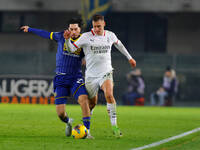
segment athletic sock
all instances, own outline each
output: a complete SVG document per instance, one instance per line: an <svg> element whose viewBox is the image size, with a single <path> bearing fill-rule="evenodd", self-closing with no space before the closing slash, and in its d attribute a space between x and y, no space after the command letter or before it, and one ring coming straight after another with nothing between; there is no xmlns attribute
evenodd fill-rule
<svg viewBox="0 0 200 150"><path fill-rule="evenodd" d="M90 117L93 113L93 110L95 109L91 109L90 112Z"/></svg>
<svg viewBox="0 0 200 150"><path fill-rule="evenodd" d="M90 130L90 117L83 117L83 123L85 127L89 130Z"/></svg>
<svg viewBox="0 0 200 150"><path fill-rule="evenodd" d="M117 126L117 122L116 109L116 104L108 103L107 104L107 108L108 114L110 118L111 124L113 126Z"/></svg>
<svg viewBox="0 0 200 150"><path fill-rule="evenodd" d="M65 116L66 117L60 119L64 122L67 123L68 123L69 119L69 117Z"/></svg>

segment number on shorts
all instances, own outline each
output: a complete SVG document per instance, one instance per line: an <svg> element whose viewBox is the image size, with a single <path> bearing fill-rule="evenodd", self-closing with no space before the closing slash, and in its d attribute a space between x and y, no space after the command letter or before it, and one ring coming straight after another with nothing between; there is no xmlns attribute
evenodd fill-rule
<svg viewBox="0 0 200 150"><path fill-rule="evenodd" d="M80 77L77 81L77 83L80 83L78 84L83 83L83 79L81 78Z"/></svg>

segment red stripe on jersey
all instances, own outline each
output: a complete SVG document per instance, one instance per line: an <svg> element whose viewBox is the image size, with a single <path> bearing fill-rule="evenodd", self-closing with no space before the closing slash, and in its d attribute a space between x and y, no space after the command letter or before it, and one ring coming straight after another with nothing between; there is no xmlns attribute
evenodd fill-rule
<svg viewBox="0 0 200 150"><path fill-rule="evenodd" d="M91 31L94 37L95 34L92 29Z"/></svg>
<svg viewBox="0 0 200 150"><path fill-rule="evenodd" d="M118 44L118 40L114 43Z"/></svg>
<svg viewBox="0 0 200 150"><path fill-rule="evenodd" d="M73 45L77 48L79 48L74 42Z"/></svg>

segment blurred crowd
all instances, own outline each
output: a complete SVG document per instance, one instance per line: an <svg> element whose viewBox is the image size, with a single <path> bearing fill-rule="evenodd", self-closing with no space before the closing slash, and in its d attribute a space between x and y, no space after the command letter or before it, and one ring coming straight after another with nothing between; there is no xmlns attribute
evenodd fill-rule
<svg viewBox="0 0 200 150"><path fill-rule="evenodd" d="M149 95L149 99L150 105L155 106L172 106L175 99L176 95L178 91L178 81L177 79L175 70L173 69L169 66L167 66L164 73L162 83L163 84L159 87ZM146 100L145 99L145 81L141 71L141 69L137 68L135 70L131 71L126 75L127 83L128 83L126 91L123 95L122 97L123 103L123 105L144 105Z"/></svg>

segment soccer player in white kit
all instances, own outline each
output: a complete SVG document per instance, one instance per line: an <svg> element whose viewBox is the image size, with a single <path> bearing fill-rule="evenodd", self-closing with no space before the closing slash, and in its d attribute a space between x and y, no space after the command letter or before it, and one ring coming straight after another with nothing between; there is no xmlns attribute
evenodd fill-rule
<svg viewBox="0 0 200 150"><path fill-rule="evenodd" d="M70 31L66 30L64 34L66 41L66 45L68 45L71 51L75 51L78 48L82 47L85 55L86 64L85 81L86 88L89 95L90 103L90 109L92 110L95 106L97 102L97 94L100 87L104 92L105 97L107 102L107 109L109 117L111 122L113 133L116 137L120 137L123 135L117 125L116 107L116 103L115 99L113 95L113 78L112 73L113 69L111 63L111 48L113 44L122 54L126 56L130 63L133 68L136 66L136 62L131 56L121 42L112 31L104 30L105 25L104 16L96 14L92 19L93 29L89 32L83 33L81 37L75 42L71 43L69 39L70 35L71 35Z"/></svg>

